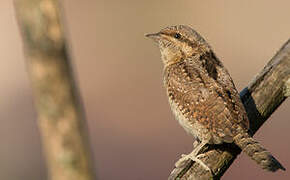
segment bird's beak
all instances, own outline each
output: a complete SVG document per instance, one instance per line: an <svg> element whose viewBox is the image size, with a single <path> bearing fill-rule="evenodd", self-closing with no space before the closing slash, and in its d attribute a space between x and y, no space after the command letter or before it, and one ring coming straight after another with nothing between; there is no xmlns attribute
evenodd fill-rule
<svg viewBox="0 0 290 180"><path fill-rule="evenodd" d="M160 42L159 41L161 37L161 34L159 33L154 33L150 34L145 34L145 36L151 39L156 42Z"/></svg>

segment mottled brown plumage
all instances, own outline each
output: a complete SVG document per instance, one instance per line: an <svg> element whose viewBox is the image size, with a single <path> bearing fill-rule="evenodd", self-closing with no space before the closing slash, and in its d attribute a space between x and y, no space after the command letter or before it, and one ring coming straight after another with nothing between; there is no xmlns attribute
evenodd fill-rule
<svg viewBox="0 0 290 180"><path fill-rule="evenodd" d="M164 85L167 91L171 108L175 115L177 120L186 131L194 136L199 141L201 146L207 144L235 143L247 154L260 165L265 169L272 171L279 169L284 169L278 161L266 150L248 134L249 126L249 120L234 84L229 74L223 64L219 61L206 41L195 31L188 26L181 25L164 28L159 33L145 35L158 43L161 51L162 60L164 64ZM189 158L196 160L193 156L199 155L197 149Z"/></svg>

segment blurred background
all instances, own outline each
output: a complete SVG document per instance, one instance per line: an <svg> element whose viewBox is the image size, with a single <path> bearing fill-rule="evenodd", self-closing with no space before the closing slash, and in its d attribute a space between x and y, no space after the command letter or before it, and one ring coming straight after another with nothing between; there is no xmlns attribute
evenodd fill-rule
<svg viewBox="0 0 290 180"><path fill-rule="evenodd" d="M162 65L158 48L149 40L145 39L144 34L157 31L167 26L181 24L190 25L204 36L214 49L217 55L228 69L238 89L242 90L255 75L259 72L275 53L290 37L289 9L290 1L284 0L273 1L261 0L227 1L223 0L215 1L191 0L159 1L151 0L143 1L125 0L121 1L89 0L80 1L76 0L62 0L64 11L67 34L71 48L74 66L85 108L88 121L91 145L94 153L95 165L98 179L104 180L127 179L137 180L148 179L166 179L173 168L176 160L183 154L191 152L193 139L178 124L171 113L162 84ZM9 0L1 0L0 5L0 20L1 24L0 43L0 80L1 84L0 93L0 180L38 180L47 179L39 132L37 127L36 114L33 104L32 94L24 60L20 35L14 15L13 3ZM283 180L290 179L290 154L289 131L290 101L286 100L262 127L254 137L275 155L286 168L286 172L268 173L261 169L245 155L241 154L222 179L276 179Z"/></svg>

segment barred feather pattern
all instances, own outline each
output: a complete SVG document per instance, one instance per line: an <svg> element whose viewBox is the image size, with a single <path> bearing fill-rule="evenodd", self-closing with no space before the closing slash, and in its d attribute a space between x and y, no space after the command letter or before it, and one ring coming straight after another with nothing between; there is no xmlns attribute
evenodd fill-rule
<svg viewBox="0 0 290 180"><path fill-rule="evenodd" d="M264 148L261 144L251 137L248 133L242 132L235 136L234 139L234 143L240 147L244 153L245 153L253 160L263 168L263 169L274 172L279 169L285 170L285 169L272 155L269 151Z"/></svg>

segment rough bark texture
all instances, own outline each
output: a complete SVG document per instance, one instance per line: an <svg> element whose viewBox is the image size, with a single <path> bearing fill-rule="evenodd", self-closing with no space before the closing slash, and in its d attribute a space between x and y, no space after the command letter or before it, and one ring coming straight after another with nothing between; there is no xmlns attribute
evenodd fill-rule
<svg viewBox="0 0 290 180"><path fill-rule="evenodd" d="M42 138L44 151L46 156L49 178L55 180L89 180L94 179L94 175L92 166L88 141L87 129L83 111L73 75L69 56L67 50L62 26L60 18L60 9L57 0L15 0L15 7L18 21L22 35L28 70L34 94L34 99L38 114L38 122Z"/></svg>
<svg viewBox="0 0 290 180"><path fill-rule="evenodd" d="M250 122L250 129L253 135L279 106L290 94L290 40L288 40L272 59L268 63L264 68L245 89L242 90L240 94L242 101L246 109ZM198 179L219 179L230 166L234 160L241 151L237 146L230 144L222 144L224 145L209 146L203 147L204 156L200 159L212 170L214 177L200 165L189 160L179 167L174 169L171 173L169 177L170 180L177 179L189 180Z"/></svg>

